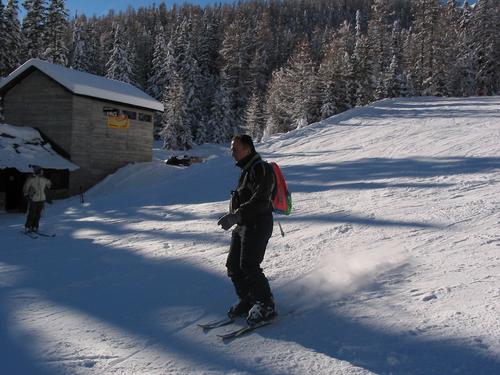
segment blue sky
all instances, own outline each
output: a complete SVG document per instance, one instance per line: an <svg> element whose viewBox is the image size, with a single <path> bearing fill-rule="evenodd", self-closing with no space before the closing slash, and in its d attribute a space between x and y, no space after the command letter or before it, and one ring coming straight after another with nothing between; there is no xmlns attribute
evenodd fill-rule
<svg viewBox="0 0 500 375"><path fill-rule="evenodd" d="M107 14L110 9L113 9L117 11L124 10L130 5L137 9L142 6L146 6L154 4L159 4L163 2L168 6L175 4L181 5L185 3L198 4L202 6L213 4L226 3L232 3L236 0L191 0L187 1L181 0L180 1L174 0L126 0L112 0L108 1L98 0L66 0L66 6L69 11L70 16L74 16L76 12L79 14L84 14L88 16L96 15L99 16ZM20 10L22 15L23 9L20 0Z"/></svg>

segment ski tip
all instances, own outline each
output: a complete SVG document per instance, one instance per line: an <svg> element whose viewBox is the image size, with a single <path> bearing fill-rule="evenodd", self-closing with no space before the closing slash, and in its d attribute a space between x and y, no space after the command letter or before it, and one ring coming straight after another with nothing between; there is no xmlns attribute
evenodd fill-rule
<svg viewBox="0 0 500 375"><path fill-rule="evenodd" d="M218 335L216 336L222 340L222 341L227 342L225 341L230 341L230 340L235 338L238 336L233 335L227 336L229 335Z"/></svg>
<svg viewBox="0 0 500 375"><path fill-rule="evenodd" d="M202 324L198 323L197 326L200 327L206 331L216 328L228 325L233 323L235 320L231 318L225 318L214 322Z"/></svg>
<svg viewBox="0 0 500 375"><path fill-rule="evenodd" d="M204 331L202 332L206 332L205 333L209 331L211 329L203 325L200 324L196 325Z"/></svg>

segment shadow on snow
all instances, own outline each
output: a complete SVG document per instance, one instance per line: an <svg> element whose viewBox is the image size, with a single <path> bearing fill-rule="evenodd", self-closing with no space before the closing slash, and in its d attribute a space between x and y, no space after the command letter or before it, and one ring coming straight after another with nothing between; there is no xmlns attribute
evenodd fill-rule
<svg viewBox="0 0 500 375"><path fill-rule="evenodd" d="M16 313L15 304L25 302L19 293L35 291L43 299L42 303L56 306L58 310L70 308L123 331L126 336L138 337L166 352L174 353L186 359L187 363L199 364L223 372L228 371L228 366L251 373L255 370L221 353L215 354L209 346L194 343L176 332L199 321L209 314L220 314L234 299L231 283L220 275L213 274L185 260L159 260L147 259L123 249L105 247L94 243L90 240L75 240L64 235L48 240L32 240L21 236L32 248L21 247L0 252L0 264L19 268L23 270L21 278L14 284L0 289L0 345L2 349L2 369L13 369L8 373L44 374L57 372L57 368L41 366L28 349L34 340L30 335L13 328ZM158 317L161 311L173 311L180 306L192 311L191 317L180 326L169 325L177 319L165 322ZM57 364L59 358L49 358L50 362ZM94 327L83 327L89 331ZM16 325L23 324L20 320Z"/></svg>
<svg viewBox="0 0 500 375"><path fill-rule="evenodd" d="M412 189L443 188L453 186L449 184L405 182L392 183L386 182L370 182L379 180L405 178L410 179L418 179L480 173L487 173L500 170L500 157L458 157L410 158L399 159L377 158L370 158L353 161L334 163L318 163L313 165L299 166L287 166L283 168L290 191L295 192L315 192L339 189L357 189L401 188ZM303 181L308 181L304 185Z"/></svg>
<svg viewBox="0 0 500 375"><path fill-rule="evenodd" d="M13 285L0 288L0 327L3 333L0 339L2 349L2 369L38 375L58 372L57 369L41 367L26 348L31 340L28 334L22 335L11 327L15 312L12 303L18 303L19 294L26 290L35 291L47 302L56 305L58 309L66 307L83 313L101 322L120 329L124 334L143 339L160 350L178 355L191 363L224 373L232 370L258 374L273 374L263 366L253 367L236 358L176 333L206 318L207 314L217 315L233 300L233 292L230 283L225 278L182 260L153 260L144 258L122 249L104 247L87 240L75 240L63 236L45 241L35 241L32 249L10 249L0 252L0 264L21 267L24 276ZM452 340L421 338L411 332L389 332L367 325L361 320L355 321L335 311L348 299L334 301L311 301L312 308L283 316L277 324L257 333L272 338L293 342L331 357L348 361L360 367L379 373L416 374L468 373L487 374L498 372L500 365L498 361L481 355L479 348L458 345ZM410 267L406 265L390 271L369 287L376 298L390 291L390 286L405 279ZM166 324L158 314L163 310L175 315L176 308L184 308L192 313L186 318L180 313ZM287 302L294 300L286 296L280 307L286 314ZM68 248L61 245L72 241ZM279 301L280 290L275 290Z"/></svg>

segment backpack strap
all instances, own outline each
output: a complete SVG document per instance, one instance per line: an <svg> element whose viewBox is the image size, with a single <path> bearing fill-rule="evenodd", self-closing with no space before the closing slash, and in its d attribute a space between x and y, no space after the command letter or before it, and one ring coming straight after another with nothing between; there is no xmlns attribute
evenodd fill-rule
<svg viewBox="0 0 500 375"><path fill-rule="evenodd" d="M271 195L270 199L272 200L275 194L276 184L276 177L273 170L272 171L272 166L267 162L261 159L260 159L256 161L251 165L248 173L252 175L253 178L255 174L256 173L254 169L256 165L261 164L265 167L263 168L264 172L264 177L271 169L273 179L271 191ZM247 176L245 176L245 181L244 181L246 184L246 180Z"/></svg>
<svg viewBox="0 0 500 375"><path fill-rule="evenodd" d="M243 173L245 173L241 186L244 187L247 185L247 182L249 175L253 175L251 176L254 177L254 165L263 163L262 159L258 159L258 155L257 155L248 162L243 169Z"/></svg>

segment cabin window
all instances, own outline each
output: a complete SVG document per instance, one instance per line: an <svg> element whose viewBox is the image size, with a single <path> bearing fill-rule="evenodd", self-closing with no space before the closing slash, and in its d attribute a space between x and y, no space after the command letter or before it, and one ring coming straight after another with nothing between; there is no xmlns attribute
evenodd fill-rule
<svg viewBox="0 0 500 375"><path fill-rule="evenodd" d="M147 114L143 113L139 113L139 121L148 122L152 122L152 115Z"/></svg>
<svg viewBox="0 0 500 375"><path fill-rule="evenodd" d="M104 108L103 106L103 113L107 116L118 116L119 114L119 109L111 107L109 107L105 106Z"/></svg>
<svg viewBox="0 0 500 375"><path fill-rule="evenodd" d="M136 120L137 118L137 112L133 111L122 110L122 114L127 116L129 120Z"/></svg>

